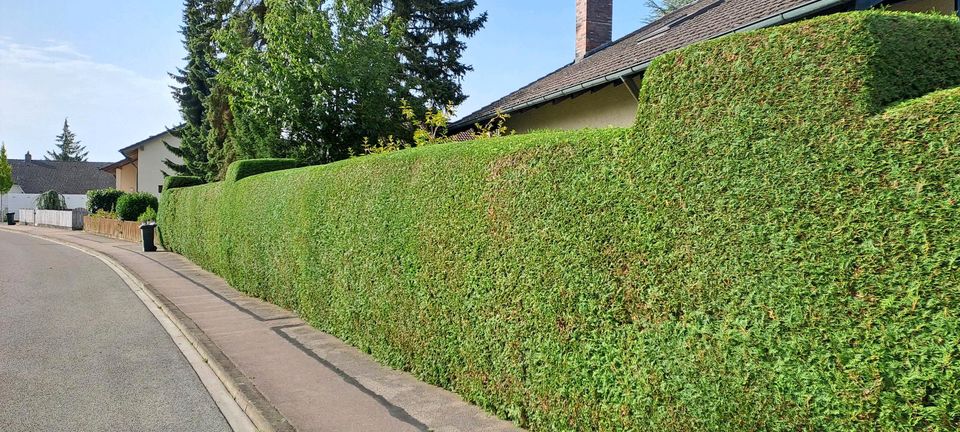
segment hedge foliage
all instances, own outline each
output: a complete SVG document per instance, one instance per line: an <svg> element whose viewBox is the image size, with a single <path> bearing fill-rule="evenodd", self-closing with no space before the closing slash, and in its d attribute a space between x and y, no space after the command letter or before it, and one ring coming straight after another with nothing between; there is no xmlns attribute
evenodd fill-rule
<svg viewBox="0 0 960 432"><path fill-rule="evenodd" d="M155 212L159 207L158 198L149 193L143 192L125 194L117 200L116 209L116 213L121 220L128 221L136 221L140 215L144 213L148 208L152 208Z"/></svg>
<svg viewBox="0 0 960 432"><path fill-rule="evenodd" d="M419 148L314 167L267 173L245 182L224 182L168 191L159 216L166 247L225 277L234 287L298 312L312 324L430 382L456 391L467 399L533 430L957 430L960 426L960 156L960 90L932 91L960 84L960 25L952 18L874 12L837 15L709 42L660 57L646 74L636 129L537 134Z"/></svg>
<svg viewBox="0 0 960 432"><path fill-rule="evenodd" d="M101 189L91 190L87 192L87 210L91 213L96 213L100 211L113 212L115 209L117 200L124 195L124 192L113 188Z"/></svg>
<svg viewBox="0 0 960 432"><path fill-rule="evenodd" d="M251 159L238 161L233 163L229 166L225 177L225 181L230 182L234 182L244 178L263 173L294 168L299 166L298 162L294 159L274 158L268 158L264 159Z"/></svg>
<svg viewBox="0 0 960 432"><path fill-rule="evenodd" d="M200 185L205 183L204 180L196 176L186 176L175 175L171 176L168 176L164 179L163 190L174 189L182 187L186 187Z"/></svg>

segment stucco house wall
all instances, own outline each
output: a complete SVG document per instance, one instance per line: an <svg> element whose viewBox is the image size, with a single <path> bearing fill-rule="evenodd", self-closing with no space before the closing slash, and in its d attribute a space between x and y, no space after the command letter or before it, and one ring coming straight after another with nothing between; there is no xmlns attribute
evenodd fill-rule
<svg viewBox="0 0 960 432"><path fill-rule="evenodd" d="M182 158L175 155L166 148L164 141L176 147L180 146L180 140L168 132L147 142L139 148L136 167L137 173L137 189L141 192L149 192L159 197L164 179L164 171L169 173L170 169L163 162L168 159L176 163L182 163Z"/></svg>
<svg viewBox="0 0 960 432"><path fill-rule="evenodd" d="M577 97L565 99L556 103L549 103L530 110L512 114L506 123L507 127L519 133L525 133L535 130L550 129L571 130L585 128L624 127L632 125L635 121L638 103L626 85L609 85L594 92L587 92Z"/></svg>

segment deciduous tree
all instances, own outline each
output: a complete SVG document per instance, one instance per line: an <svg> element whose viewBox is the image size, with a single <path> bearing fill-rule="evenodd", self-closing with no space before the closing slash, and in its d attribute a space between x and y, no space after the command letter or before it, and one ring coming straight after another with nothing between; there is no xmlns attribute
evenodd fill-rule
<svg viewBox="0 0 960 432"><path fill-rule="evenodd" d="M2 199L2 195L6 194L11 190L13 185L12 170L7 158L5 143L0 144L0 199ZM0 203L0 210L4 209L1 201Z"/></svg>

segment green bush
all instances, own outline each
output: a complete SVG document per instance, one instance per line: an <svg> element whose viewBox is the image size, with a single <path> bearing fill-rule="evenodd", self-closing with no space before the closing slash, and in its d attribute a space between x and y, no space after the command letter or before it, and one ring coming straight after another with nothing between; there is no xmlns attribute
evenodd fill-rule
<svg viewBox="0 0 960 432"><path fill-rule="evenodd" d="M233 162L228 168L225 179L228 182L234 182L244 178L263 173L296 168L299 163L294 159L250 159Z"/></svg>
<svg viewBox="0 0 960 432"><path fill-rule="evenodd" d="M87 192L87 210L91 213L96 213L102 210L109 212L113 212L115 209L117 200L126 193L125 192L111 188L101 189L91 190Z"/></svg>
<svg viewBox="0 0 960 432"><path fill-rule="evenodd" d="M116 206L116 212L120 219L126 221L134 221L149 208L156 211L159 205L158 200L154 195L144 192L138 192L124 195L118 199Z"/></svg>
<svg viewBox="0 0 960 432"><path fill-rule="evenodd" d="M68 210L63 195L55 191L51 190L40 194L37 198L35 202L37 209L44 210Z"/></svg>
<svg viewBox="0 0 960 432"><path fill-rule="evenodd" d="M151 222L155 222L157 218L157 214L153 207L148 207L142 214L138 216L137 221L141 223Z"/></svg>
<svg viewBox="0 0 960 432"><path fill-rule="evenodd" d="M115 220L119 218L115 212L111 212L101 209L94 213L91 213L89 216L97 218L110 219Z"/></svg>
<svg viewBox="0 0 960 432"><path fill-rule="evenodd" d="M960 426L960 202L960 89L926 93L960 84L960 25L952 18L874 12L833 16L724 38L660 57L646 74L636 129L543 133L451 145L439 145L266 174L244 182L224 182L170 191L159 214L167 246L226 278L234 287L298 312L304 319L379 358L534 430L957 430Z"/></svg>
<svg viewBox="0 0 960 432"><path fill-rule="evenodd" d="M171 189L200 185L206 183L200 177L194 176L169 176L164 179L163 190L165 191Z"/></svg>

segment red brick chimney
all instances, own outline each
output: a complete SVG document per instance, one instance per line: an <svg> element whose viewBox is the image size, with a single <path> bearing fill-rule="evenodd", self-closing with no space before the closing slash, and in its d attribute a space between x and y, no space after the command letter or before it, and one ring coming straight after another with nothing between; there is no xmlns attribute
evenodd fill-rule
<svg viewBox="0 0 960 432"><path fill-rule="evenodd" d="M576 57L575 61L579 62L585 57L587 53L611 41L612 37L612 26L613 0L576 0Z"/></svg>

